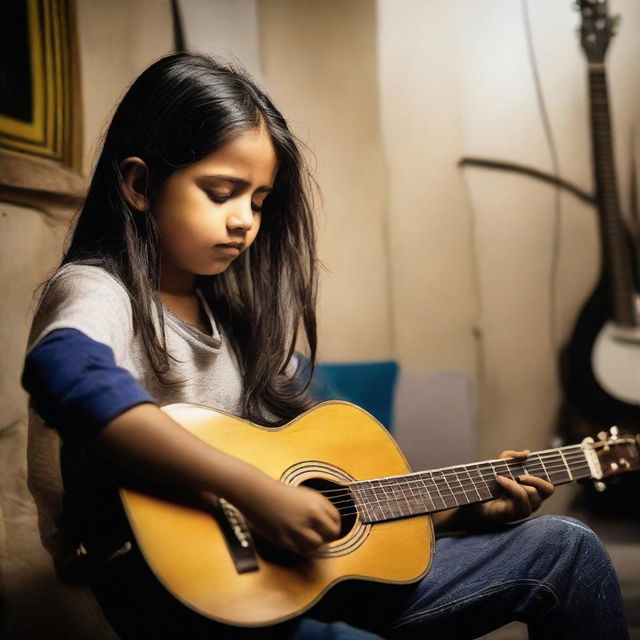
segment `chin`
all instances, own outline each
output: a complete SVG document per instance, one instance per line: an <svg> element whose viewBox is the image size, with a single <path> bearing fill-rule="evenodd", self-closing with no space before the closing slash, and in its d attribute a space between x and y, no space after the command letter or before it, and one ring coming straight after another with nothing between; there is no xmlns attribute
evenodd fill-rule
<svg viewBox="0 0 640 640"><path fill-rule="evenodd" d="M197 274L203 276L214 276L223 273L228 269L232 262L227 262L227 263L215 265L205 270L198 271Z"/></svg>

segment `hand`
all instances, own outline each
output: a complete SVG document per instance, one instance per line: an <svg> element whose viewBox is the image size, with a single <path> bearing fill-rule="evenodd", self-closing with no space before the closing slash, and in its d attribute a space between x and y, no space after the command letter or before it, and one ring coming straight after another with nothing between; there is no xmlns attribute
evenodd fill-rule
<svg viewBox="0 0 640 640"><path fill-rule="evenodd" d="M340 531L340 514L333 504L318 492L305 487L294 487L269 479L261 483L254 495L246 495L242 505L236 504L255 530L273 543L299 555L310 554L326 543L336 539Z"/></svg>
<svg viewBox="0 0 640 640"><path fill-rule="evenodd" d="M554 492L555 488L551 483L540 478L528 475L518 476L517 482L508 477L499 475L495 477L505 493L498 499L476 505L474 516L482 520L478 524L482 525L497 526L528 517L539 508L543 500L547 499ZM514 451L508 450L501 453L499 458L508 459L525 460L530 451Z"/></svg>

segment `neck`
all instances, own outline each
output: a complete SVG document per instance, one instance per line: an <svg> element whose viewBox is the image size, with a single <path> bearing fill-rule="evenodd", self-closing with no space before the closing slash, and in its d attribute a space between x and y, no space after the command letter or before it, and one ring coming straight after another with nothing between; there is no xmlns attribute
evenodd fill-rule
<svg viewBox="0 0 640 640"><path fill-rule="evenodd" d="M165 295L172 298L193 298L195 293L196 283L196 275L186 272L175 267L162 258L160 270L160 282L159 286L161 298Z"/></svg>
<svg viewBox="0 0 640 640"><path fill-rule="evenodd" d="M440 511L474 503L487 501L500 497L502 490L495 478L497 474L515 479L523 474L539 477L557 485L591 477L593 460L580 444L565 447L532 453L524 460L499 459L379 479L351 483L349 487L363 522L372 523Z"/></svg>

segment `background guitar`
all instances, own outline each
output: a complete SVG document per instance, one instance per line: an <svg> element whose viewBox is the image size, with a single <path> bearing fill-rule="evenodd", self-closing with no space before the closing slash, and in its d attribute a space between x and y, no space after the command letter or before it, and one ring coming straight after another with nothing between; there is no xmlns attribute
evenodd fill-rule
<svg viewBox="0 0 640 640"><path fill-rule="evenodd" d="M560 413L559 432L570 442L578 441L596 429L615 424L634 432L640 427L640 328L638 324L639 300L637 290L635 255L630 235L622 217L615 170L611 122L605 67L605 55L617 21L607 14L607 1L581 0L579 6L582 18L581 41L588 63L589 90L594 172L602 254L601 274L596 288L579 315L571 338L561 355L561 374L566 402ZM590 486L585 489L586 505L597 512L632 516L640 513L639 501L632 499L640 487L638 478L631 479L611 488L605 501Z"/></svg>

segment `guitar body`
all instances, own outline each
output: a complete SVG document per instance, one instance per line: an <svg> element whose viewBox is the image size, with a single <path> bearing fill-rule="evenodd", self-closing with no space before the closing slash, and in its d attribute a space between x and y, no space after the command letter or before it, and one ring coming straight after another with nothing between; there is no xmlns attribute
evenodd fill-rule
<svg viewBox="0 0 640 640"><path fill-rule="evenodd" d="M297 615L312 606L332 585L347 579L361 579L393 583L415 582L426 573L430 565L434 543L432 522L427 515L366 525L354 514L339 539L327 545L313 557L301 558L258 545L257 569L240 573L234 564L225 538L217 520L207 508L176 503L127 489L121 489L121 496L138 544L146 561L165 588L184 604L203 615L231 625L258 626L277 623ZM196 436L216 448L248 462L274 478L293 485L327 483L340 487L351 481L410 473L405 458L387 431L362 409L348 403L332 402L322 404L281 428L262 428L227 414L202 407L178 404L163 408L171 417Z"/></svg>
<svg viewBox="0 0 640 640"><path fill-rule="evenodd" d="M624 431L636 432L640 425L640 404L632 403L633 382L640 374L640 346L627 342L621 342L613 338L617 329L611 327L611 297L607 281L603 277L579 315L571 339L561 354L561 375L565 398L559 414L558 431L565 441L571 443L579 442L597 431L616 425ZM598 491L592 483L583 484L578 499L579 505L598 515L607 517L640 518L640 502L636 499L640 488L640 475L627 476L622 482L608 485L605 492Z"/></svg>
<svg viewBox="0 0 640 640"><path fill-rule="evenodd" d="M626 334L611 322L607 322L599 333L594 345L593 358L594 374L600 385L606 392L624 402L640 409L640 340L638 340L638 329L636 328Z"/></svg>
<svg viewBox="0 0 640 640"><path fill-rule="evenodd" d="M567 405L564 410L565 416L573 413L573 419L564 419L559 426L562 434L571 442L578 442L595 431L616 424L621 427L636 430L640 424L640 404L629 401L634 392L632 380L637 379L640 374L640 346L632 343L624 343L614 340L610 322L611 312L610 291L603 277L579 315L570 341L564 350L561 359L562 380ZM640 387L634 391L640 402Z"/></svg>

